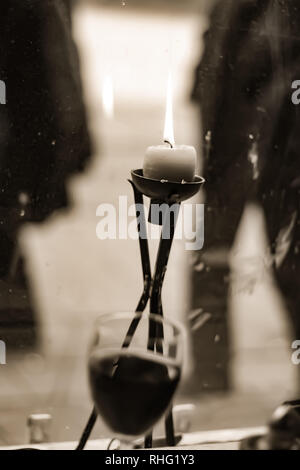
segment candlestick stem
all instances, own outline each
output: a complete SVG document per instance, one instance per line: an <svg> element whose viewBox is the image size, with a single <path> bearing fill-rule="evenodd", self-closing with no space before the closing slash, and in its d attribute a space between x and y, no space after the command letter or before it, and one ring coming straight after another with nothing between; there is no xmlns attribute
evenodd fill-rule
<svg viewBox="0 0 300 470"><path fill-rule="evenodd" d="M174 447L176 444L174 428L173 415L172 411L172 407L171 406L171 410L167 416L165 421L166 441L168 447Z"/></svg>
<svg viewBox="0 0 300 470"><path fill-rule="evenodd" d="M135 312L143 312L145 309L150 298L150 313L163 315L161 296L163 283L166 271L173 240L180 207L180 203L173 204L172 211L166 211L162 222L161 237L156 262L153 280L152 278L146 224L144 207L143 194L139 191L131 180L129 180L134 192L134 196L136 209L137 225L144 284L144 288ZM163 325L156 325L150 318L149 324L148 349L163 353L163 340L164 336ZM94 407L76 450L83 450L96 422L97 416L96 410ZM172 409L165 420L166 438L166 442L168 446L176 446L174 431ZM128 348L135 332L139 324L141 317L137 317L132 320L125 337L122 348ZM152 448L152 432L145 437L145 448Z"/></svg>
<svg viewBox="0 0 300 470"><path fill-rule="evenodd" d="M136 207L136 212L138 223L139 240L142 263L144 282L144 291L137 308L139 312L144 310L150 296L150 313L163 315L162 303L161 299L162 287L166 271L170 253L174 237L176 224L180 208L180 204L174 204L171 211L166 211L164 215L164 219L162 223L161 237L156 261L154 277L152 282L151 275L151 270L148 245L147 239L142 235L146 233L145 216L143 208L143 196L137 189L134 184L130 181L133 187ZM163 340L164 336L163 325L152 322L150 318L149 323L148 350L152 350L156 349L159 353L163 353ZM172 410L167 417L165 423L167 445L174 446L175 442L174 430ZM139 320L134 319L130 326L127 334L127 338L132 338L132 334L138 326ZM152 448L152 433L149 433L145 438L144 448ZM127 340L126 344L127 348L131 340Z"/></svg>
<svg viewBox="0 0 300 470"><path fill-rule="evenodd" d="M95 425L97 418L97 412L95 408L96 407L94 407L84 430L79 442L78 445L75 450L80 451L84 450L84 449L93 429Z"/></svg>

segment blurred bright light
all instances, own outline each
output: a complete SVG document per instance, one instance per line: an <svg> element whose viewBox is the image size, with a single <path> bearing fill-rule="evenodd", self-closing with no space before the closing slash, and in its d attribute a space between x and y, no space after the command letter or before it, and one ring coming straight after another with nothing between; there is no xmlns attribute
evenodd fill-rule
<svg viewBox="0 0 300 470"><path fill-rule="evenodd" d="M201 51L201 31L205 25L200 15L183 14L179 16L162 14L162 15L132 11L127 11L123 7L119 11L96 8L83 4L76 9L74 17L74 31L77 42L84 54L82 58L82 70L84 81L86 85L86 97L91 106L95 106L95 95L101 100L101 88L98 83L102 83L108 69L113 81L115 102L130 105L163 106L165 102L165 85L170 68L172 68L174 87L174 104L179 99L185 102L189 96L192 85L194 68L199 59Z"/></svg>
<svg viewBox="0 0 300 470"><path fill-rule="evenodd" d="M106 117L110 119L114 118L114 91L112 79L110 75L106 75L103 81L102 92L102 101L103 111Z"/></svg>

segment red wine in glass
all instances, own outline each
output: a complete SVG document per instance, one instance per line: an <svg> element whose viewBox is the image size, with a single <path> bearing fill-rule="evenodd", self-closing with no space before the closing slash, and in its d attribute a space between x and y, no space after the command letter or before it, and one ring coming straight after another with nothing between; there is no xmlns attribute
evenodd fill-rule
<svg viewBox="0 0 300 470"><path fill-rule="evenodd" d="M183 325L165 318L160 315L144 314L134 312L124 313L116 312L100 316L96 324L93 344L90 351L88 361L88 370L91 393L97 412L111 432L113 437L119 437L122 443L128 443L149 432L168 409L180 380L186 334ZM128 328L135 323L135 329Z"/></svg>
<svg viewBox="0 0 300 470"><path fill-rule="evenodd" d="M93 399L100 415L112 431L117 434L136 436L144 434L155 425L168 408L180 379L180 368L170 360L160 358L155 356L151 357L144 355L131 353L125 350L124 352L116 351L107 355L94 353L89 358L89 376Z"/></svg>

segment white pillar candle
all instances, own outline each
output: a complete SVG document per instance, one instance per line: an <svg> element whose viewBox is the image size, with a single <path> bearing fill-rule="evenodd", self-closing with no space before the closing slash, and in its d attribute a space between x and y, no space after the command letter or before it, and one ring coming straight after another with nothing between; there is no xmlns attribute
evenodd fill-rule
<svg viewBox="0 0 300 470"><path fill-rule="evenodd" d="M161 145L148 147L144 160L143 169L143 175L148 178L173 182L190 182L194 180L197 161L197 155L194 147L185 145L175 145L173 119L172 79L171 74L169 74L167 89L166 110L165 118L164 139L165 144Z"/></svg>
<svg viewBox="0 0 300 470"><path fill-rule="evenodd" d="M197 161L197 155L196 150L194 147L186 145L175 145L171 147L168 143L163 145L153 146L147 148L144 160L143 171L145 177L158 180L165 180L175 182L190 182L194 180Z"/></svg>

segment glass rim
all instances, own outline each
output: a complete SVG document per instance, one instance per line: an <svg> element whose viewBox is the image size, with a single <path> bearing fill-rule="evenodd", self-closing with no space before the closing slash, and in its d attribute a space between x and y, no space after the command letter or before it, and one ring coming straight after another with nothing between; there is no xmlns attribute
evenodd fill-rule
<svg viewBox="0 0 300 470"><path fill-rule="evenodd" d="M119 318L122 319L126 318L126 314L129 320L134 320L135 318L146 319L152 320L163 325L164 323L176 328L184 337L187 336L187 329L183 322L179 320L168 317L170 316L161 315L157 313L151 313L139 311L125 311L115 310L117 311L112 311L98 314L93 325L97 326L102 320L107 321L112 320L112 318L117 319ZM130 314L131 318L129 318ZM107 318L107 320L104 319Z"/></svg>
<svg viewBox="0 0 300 470"><path fill-rule="evenodd" d="M187 347L189 340L188 331L184 323L176 319L170 319L169 317L146 312L126 311L115 310L113 311L100 313L95 319L94 326L95 329L100 328L110 321L128 319L128 326L135 319L151 320L152 319L156 322L171 327L173 330L173 334L172 338L162 338L161 341L170 346L180 344L182 345L183 349L177 352L176 358L165 357L175 365L178 366L185 362L187 353ZM98 349L102 351L109 350L122 350L123 348L119 344L115 346L111 345L94 345L93 349ZM157 351L154 353L153 351L146 349L147 357L152 357L156 360L159 355ZM130 352L140 353L143 349L138 346L134 346L130 345ZM128 347L124 347L124 351L128 351Z"/></svg>

